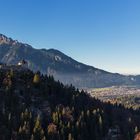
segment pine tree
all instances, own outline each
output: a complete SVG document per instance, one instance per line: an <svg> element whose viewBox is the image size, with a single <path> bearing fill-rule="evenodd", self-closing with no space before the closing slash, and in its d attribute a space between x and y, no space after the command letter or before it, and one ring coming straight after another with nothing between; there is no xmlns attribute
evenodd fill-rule
<svg viewBox="0 0 140 140"><path fill-rule="evenodd" d="M68 140L72 140L73 138L72 139L72 134L70 132L68 135Z"/></svg>
<svg viewBox="0 0 140 140"><path fill-rule="evenodd" d="M33 81L34 84L39 84L40 80L40 75L36 73L34 76Z"/></svg>
<svg viewBox="0 0 140 140"><path fill-rule="evenodd" d="M138 133L138 127L136 125L134 130L135 134Z"/></svg>

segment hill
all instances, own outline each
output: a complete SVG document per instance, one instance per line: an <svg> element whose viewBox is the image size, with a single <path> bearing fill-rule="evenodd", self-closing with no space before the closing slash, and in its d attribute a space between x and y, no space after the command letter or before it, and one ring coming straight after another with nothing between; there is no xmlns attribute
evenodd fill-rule
<svg viewBox="0 0 140 140"><path fill-rule="evenodd" d="M40 73L34 73L31 71L26 69L26 71L15 66L14 70L9 67L6 70L0 69L0 135L0 139L3 140L69 140L104 140L102 139L109 140L117 139L122 140L133 140L134 136L140 129L140 111L139 109L135 111L131 109L127 109L120 105L112 105L109 103L103 103L96 99L92 98L86 93L83 91L79 91L72 86L64 86L62 83L54 81L53 77L49 77L45 75L41 75Z"/></svg>
<svg viewBox="0 0 140 140"><path fill-rule="evenodd" d="M20 60L25 59L28 63L28 68L29 68L34 71L39 71L44 74L53 75L56 80L59 80L65 84L71 84L71 83L75 86L81 88L85 88L102 87L118 85L123 85L140 84L140 78L137 76L126 76L119 74L115 73L111 73L100 69L80 63L70 57L59 51L54 49L47 49L49 50L43 49L36 49L31 46L27 44L21 43L17 41L7 37L4 35L0 34L0 62L8 64L17 64Z"/></svg>

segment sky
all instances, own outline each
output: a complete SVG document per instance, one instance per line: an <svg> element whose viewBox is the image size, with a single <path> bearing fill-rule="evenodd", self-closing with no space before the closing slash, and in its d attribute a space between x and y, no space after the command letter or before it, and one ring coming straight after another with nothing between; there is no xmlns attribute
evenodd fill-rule
<svg viewBox="0 0 140 140"><path fill-rule="evenodd" d="M140 0L0 0L0 33L4 34L9 37L29 44L36 48L45 48L47 49L52 48L57 49L68 55L76 60L89 65L112 72L116 72L126 74L140 74L140 7Z"/></svg>

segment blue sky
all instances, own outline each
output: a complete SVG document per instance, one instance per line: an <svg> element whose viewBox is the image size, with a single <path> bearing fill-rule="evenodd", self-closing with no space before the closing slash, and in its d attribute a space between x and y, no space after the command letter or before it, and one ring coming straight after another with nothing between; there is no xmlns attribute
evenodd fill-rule
<svg viewBox="0 0 140 140"><path fill-rule="evenodd" d="M113 72L127 73L134 74L140 74L140 7L140 0L0 0L0 32L14 39L28 43L37 48L54 48L59 50L79 61L93 66Z"/></svg>

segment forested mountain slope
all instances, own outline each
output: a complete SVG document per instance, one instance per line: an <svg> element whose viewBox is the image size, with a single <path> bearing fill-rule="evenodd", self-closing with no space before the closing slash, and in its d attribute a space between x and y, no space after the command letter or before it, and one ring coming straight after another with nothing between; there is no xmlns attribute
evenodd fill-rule
<svg viewBox="0 0 140 140"><path fill-rule="evenodd" d="M39 73L34 73L27 69L19 69L16 65L14 69L9 68L8 66L7 70L0 69L0 135L0 139L3 140L63 140L102 140L104 139L109 140L115 136L121 140L133 140L135 134L139 131L140 127L140 110L135 111L130 109L126 109L120 105L112 105L108 103L103 103L96 99L92 98L86 93L83 91L79 91L72 86L64 86L62 83L54 81L53 77L44 76Z"/></svg>

